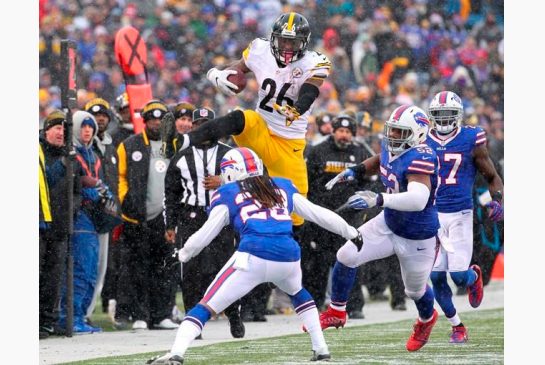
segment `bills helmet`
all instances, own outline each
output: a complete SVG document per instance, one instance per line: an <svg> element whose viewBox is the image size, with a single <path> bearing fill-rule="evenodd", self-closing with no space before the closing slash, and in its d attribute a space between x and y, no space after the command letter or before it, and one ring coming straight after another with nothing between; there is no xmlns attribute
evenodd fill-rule
<svg viewBox="0 0 545 365"><path fill-rule="evenodd" d="M255 152L248 148L243 147L239 148L234 148L228 151L223 157L220 164L222 182L225 184L236 181L240 181L253 176L259 176L263 175L263 165L262 161Z"/></svg>
<svg viewBox="0 0 545 365"><path fill-rule="evenodd" d="M425 141L428 133L430 123L426 114L422 109L413 105L401 105L394 110L384 125L384 138L388 151L394 154L398 154Z"/></svg>
<svg viewBox="0 0 545 365"><path fill-rule="evenodd" d="M463 118L463 106L460 97L455 93L451 91L442 91L435 95L429 105L429 112L430 120L433 124L433 128L440 134L447 134L451 132L459 126Z"/></svg>
<svg viewBox="0 0 545 365"><path fill-rule="evenodd" d="M287 65L303 57L307 49L309 42L311 33L309 24L307 20L303 15L293 12L281 14L273 24L270 39L272 52L277 62L283 65Z"/></svg>

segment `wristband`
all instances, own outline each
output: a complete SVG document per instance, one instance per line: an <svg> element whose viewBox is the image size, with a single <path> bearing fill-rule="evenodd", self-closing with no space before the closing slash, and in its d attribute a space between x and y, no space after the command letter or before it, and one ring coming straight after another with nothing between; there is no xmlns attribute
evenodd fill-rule
<svg viewBox="0 0 545 365"><path fill-rule="evenodd" d="M364 179L366 172L366 168L364 164L361 163L357 165L349 168L350 169L355 173L355 175L356 179L360 181Z"/></svg>
<svg viewBox="0 0 545 365"><path fill-rule="evenodd" d="M384 199L382 193L377 194L376 205L382 207L384 203Z"/></svg>

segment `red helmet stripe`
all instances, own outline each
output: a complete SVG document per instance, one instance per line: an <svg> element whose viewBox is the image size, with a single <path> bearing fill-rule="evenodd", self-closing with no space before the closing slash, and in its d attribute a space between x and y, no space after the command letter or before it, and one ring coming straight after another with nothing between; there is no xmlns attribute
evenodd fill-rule
<svg viewBox="0 0 545 365"><path fill-rule="evenodd" d="M246 169L248 173L253 173L258 171L257 165L254 157L250 151L246 148L239 148L239 150L242 155L245 165Z"/></svg>
<svg viewBox="0 0 545 365"><path fill-rule="evenodd" d="M407 105L403 105L397 108L393 118L394 120L399 121L399 119L405 110L406 110L411 106Z"/></svg>
<svg viewBox="0 0 545 365"><path fill-rule="evenodd" d="M445 104L447 102L447 98L448 92L446 91L444 91L440 93L439 102L441 104Z"/></svg>

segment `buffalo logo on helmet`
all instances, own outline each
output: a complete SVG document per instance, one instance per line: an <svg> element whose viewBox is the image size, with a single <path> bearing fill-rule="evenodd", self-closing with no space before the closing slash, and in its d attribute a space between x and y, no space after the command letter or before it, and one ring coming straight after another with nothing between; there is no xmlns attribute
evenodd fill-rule
<svg viewBox="0 0 545 365"><path fill-rule="evenodd" d="M419 125L424 127L429 125L429 121L427 116L423 113L422 112L418 112L414 114L414 116L415 122Z"/></svg>

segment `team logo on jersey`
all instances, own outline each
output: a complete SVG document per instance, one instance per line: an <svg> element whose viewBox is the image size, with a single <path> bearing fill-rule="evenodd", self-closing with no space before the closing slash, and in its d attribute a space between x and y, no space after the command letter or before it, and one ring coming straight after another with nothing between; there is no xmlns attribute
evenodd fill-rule
<svg viewBox="0 0 545 365"><path fill-rule="evenodd" d="M295 78L300 78L303 74L303 72L301 68L298 67L296 68L292 71L292 76Z"/></svg>
<svg viewBox="0 0 545 365"><path fill-rule="evenodd" d="M132 154L132 160L137 162L141 160L142 158L143 157L141 152L139 151L134 151Z"/></svg>
<svg viewBox="0 0 545 365"><path fill-rule="evenodd" d="M414 114L414 118L417 124L421 126L427 126L429 125L429 121L426 115L420 112L418 112Z"/></svg>

